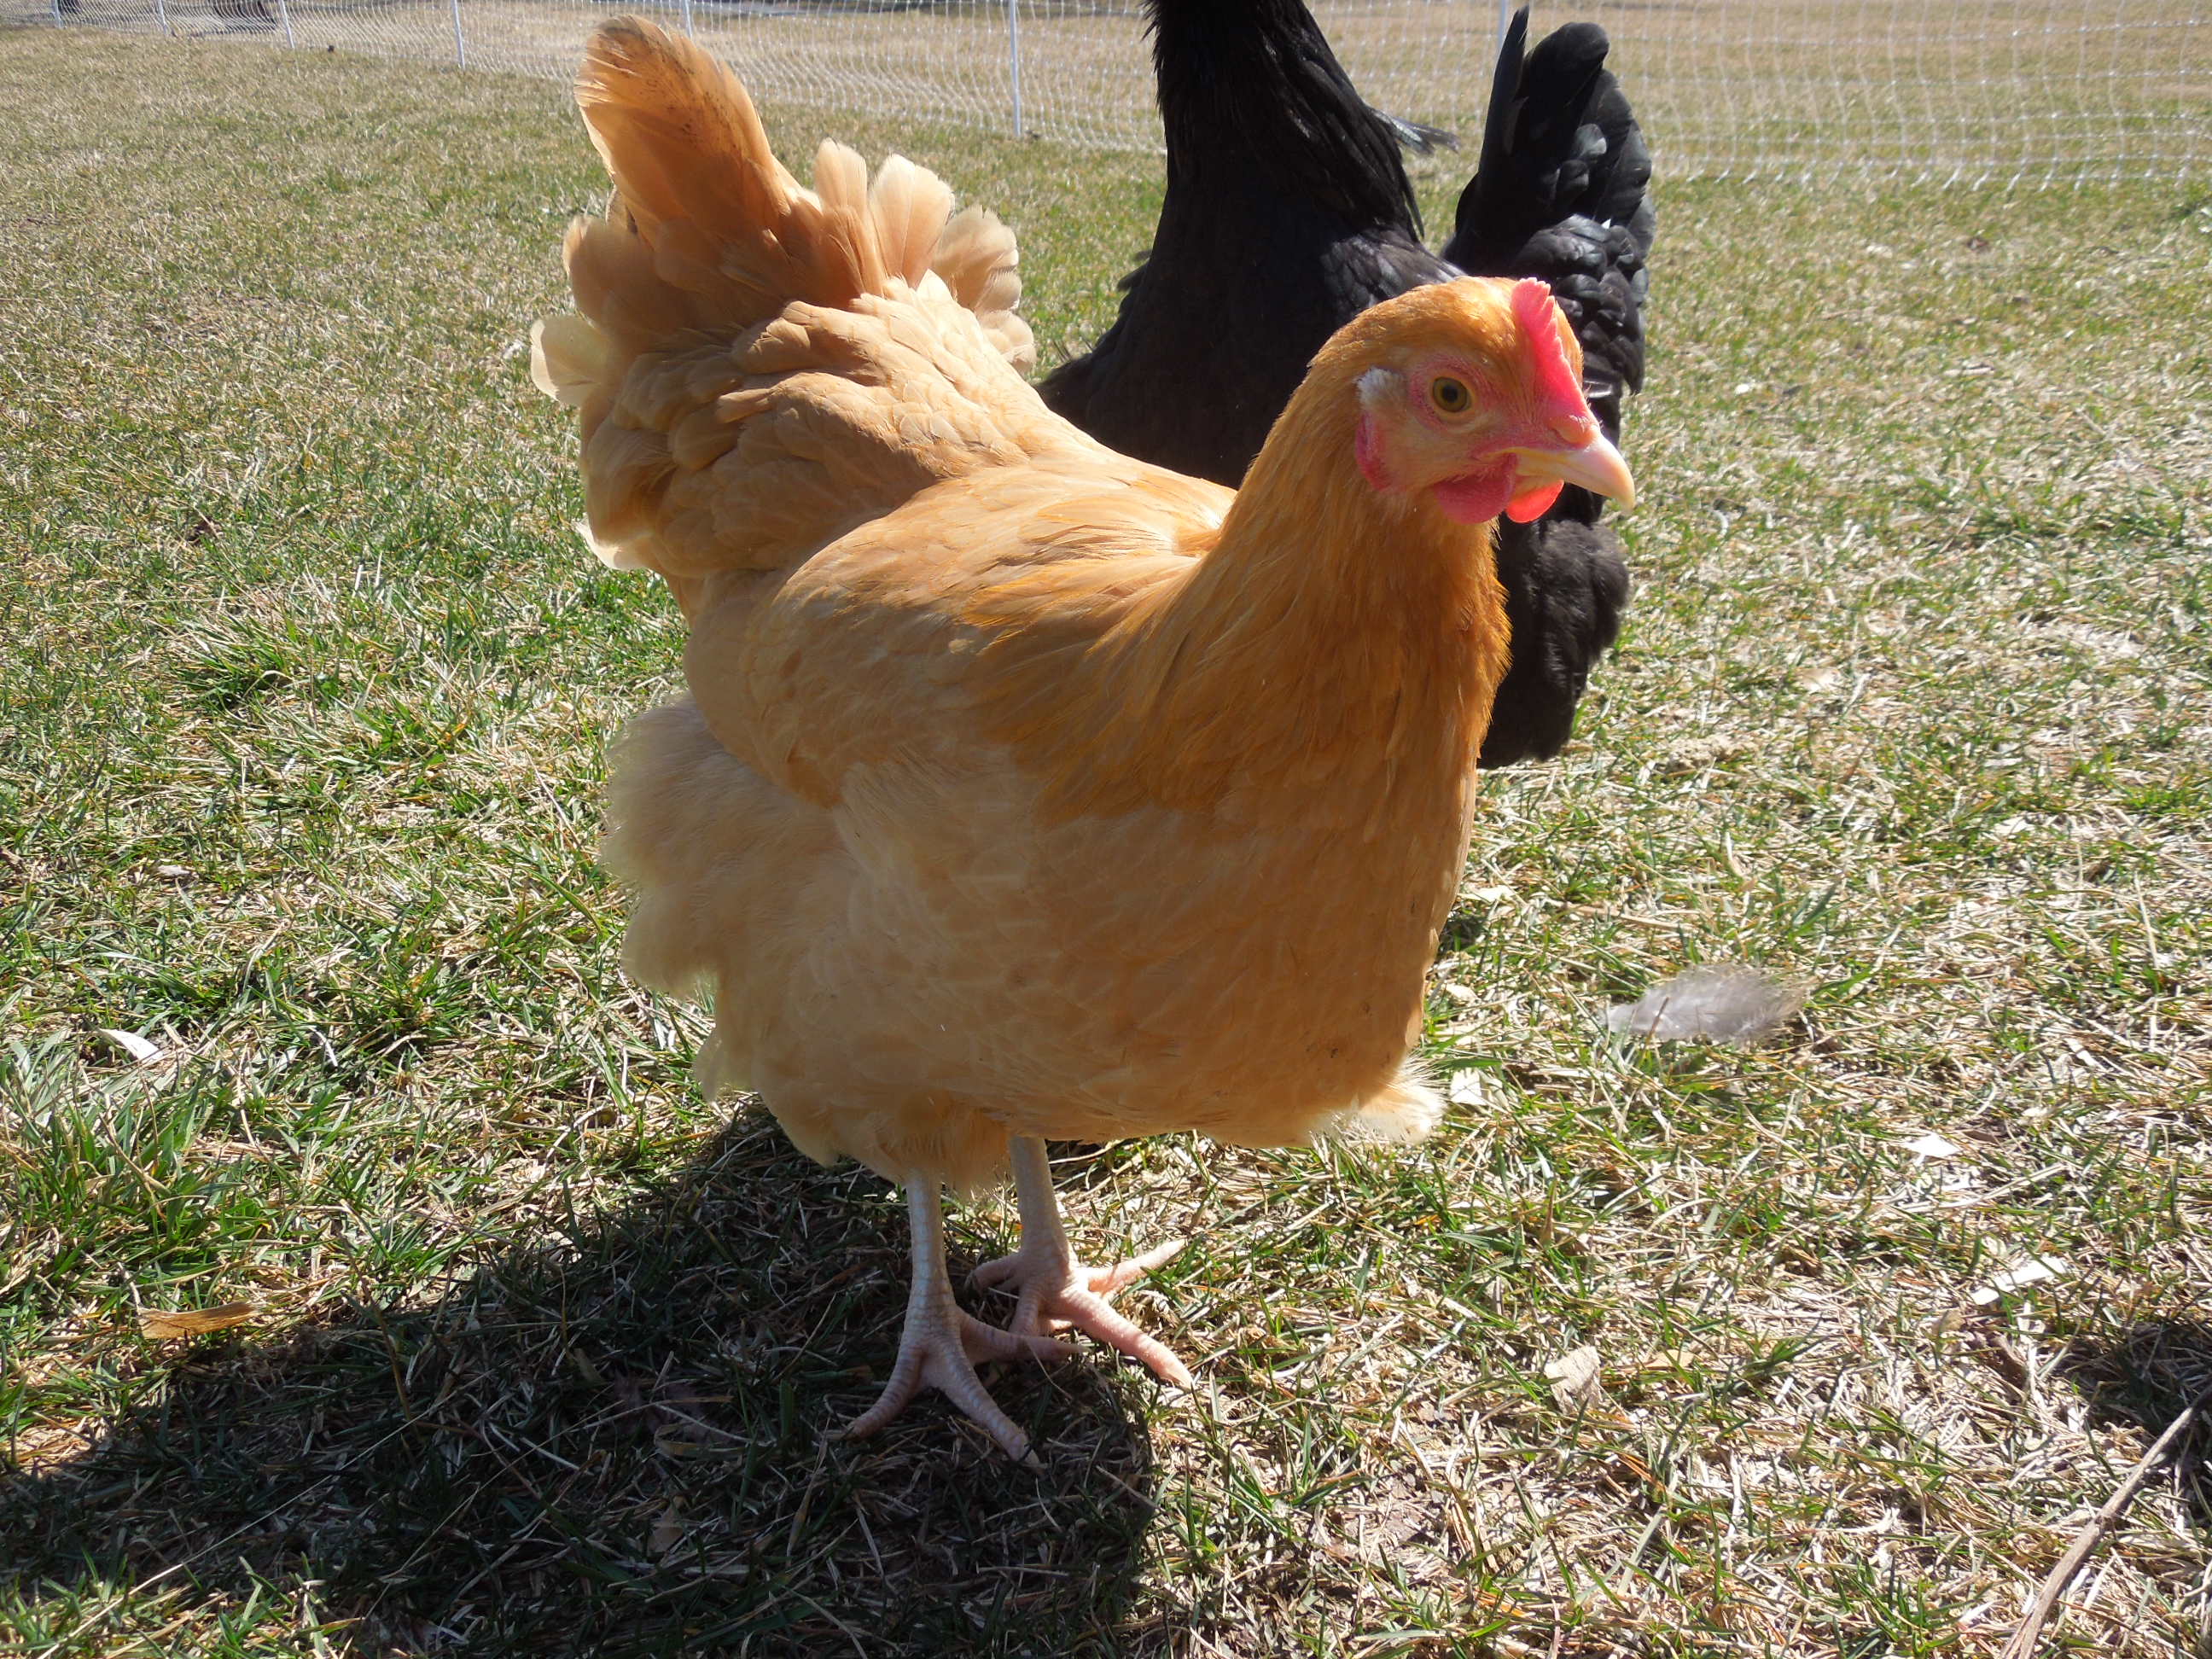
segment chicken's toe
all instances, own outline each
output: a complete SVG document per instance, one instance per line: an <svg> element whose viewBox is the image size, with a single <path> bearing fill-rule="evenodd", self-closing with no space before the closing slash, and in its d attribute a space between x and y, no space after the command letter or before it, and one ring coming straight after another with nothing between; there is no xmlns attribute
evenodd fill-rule
<svg viewBox="0 0 2212 1659"><path fill-rule="evenodd" d="M1167 1382L1185 1389L1194 1386L1193 1376L1174 1352L1111 1306L1109 1297L1178 1254L1187 1241L1175 1240L1110 1267L1091 1268L1075 1259L1062 1238L1047 1238L1033 1243L1026 1239L1020 1251L981 1264L972 1276L975 1283L1012 1291L1018 1299L1007 1328L1017 1338L1034 1340L1069 1329L1080 1330L1147 1365Z"/></svg>
<svg viewBox="0 0 2212 1659"><path fill-rule="evenodd" d="M1052 1186L1046 1143L1040 1138L1015 1136L1010 1148L1022 1217L1022 1242L1015 1253L980 1264L971 1276L974 1283L1011 1291L1018 1300L1008 1330L1018 1339L1033 1340L1060 1329L1079 1329L1147 1365L1166 1382L1186 1389L1194 1386L1191 1373L1173 1352L1111 1307L1107 1298L1177 1255L1185 1241L1173 1240L1109 1267L1090 1268L1077 1260L1065 1230Z"/></svg>

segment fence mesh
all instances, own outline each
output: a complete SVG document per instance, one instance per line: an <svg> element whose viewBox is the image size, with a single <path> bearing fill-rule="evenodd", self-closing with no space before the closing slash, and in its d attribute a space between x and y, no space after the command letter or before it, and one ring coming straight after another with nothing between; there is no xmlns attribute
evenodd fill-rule
<svg viewBox="0 0 2212 1659"><path fill-rule="evenodd" d="M2212 0L1582 0L1537 10L1535 31L1574 15L1603 22L1615 40L1614 60L1670 177L1960 180L2027 185L2202 175L2212 154ZM633 0L622 9L653 13L704 38L764 97L1037 135L1091 146L1155 148L1159 142L1141 14L1133 0ZM585 33L611 9L586 0L30 0L53 23L264 41L281 48L361 52L557 76L572 74ZM1312 0L1316 13L1364 93L1381 108L1467 134L1478 132L1499 14L1494 0Z"/></svg>

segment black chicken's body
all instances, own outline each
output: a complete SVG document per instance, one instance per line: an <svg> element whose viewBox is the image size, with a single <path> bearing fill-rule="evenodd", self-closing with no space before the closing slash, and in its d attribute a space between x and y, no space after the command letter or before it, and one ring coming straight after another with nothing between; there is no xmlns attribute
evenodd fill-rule
<svg viewBox="0 0 2212 1659"><path fill-rule="evenodd" d="M1361 100L1302 0L1150 0L1169 165L1165 202L1152 251L1127 280L1119 317L1089 355L1055 370L1041 388L1050 406L1117 451L1234 486L1322 343L1358 312L1413 287L1468 274L1540 277L1551 283L1583 343L1592 410L1617 441L1623 392L1642 383L1644 262L1652 235L1648 156L1625 97L1604 67L1605 33L1587 23L1556 31L1523 60L1527 14L1517 16L1501 52L1479 173L1461 198L1454 234L1442 259L1425 247L1395 125ZM1554 754L1567 739L1590 666L1616 636L1629 577L1595 499L1573 489L1534 525L1501 524L1496 548L1512 635L1513 665L1500 688L1480 760L1492 767Z"/></svg>

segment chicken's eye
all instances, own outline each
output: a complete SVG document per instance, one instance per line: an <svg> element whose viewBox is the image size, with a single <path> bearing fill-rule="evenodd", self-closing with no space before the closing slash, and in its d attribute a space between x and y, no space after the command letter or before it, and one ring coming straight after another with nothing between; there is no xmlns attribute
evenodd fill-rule
<svg viewBox="0 0 2212 1659"><path fill-rule="evenodd" d="M1447 415L1455 415L1466 412L1472 406L1472 393L1462 381L1450 376L1440 376L1431 383L1429 393L1432 404L1439 411Z"/></svg>

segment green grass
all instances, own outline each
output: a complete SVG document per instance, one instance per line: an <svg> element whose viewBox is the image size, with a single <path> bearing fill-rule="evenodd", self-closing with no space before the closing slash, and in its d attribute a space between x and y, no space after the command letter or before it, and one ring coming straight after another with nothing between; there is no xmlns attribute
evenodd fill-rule
<svg viewBox="0 0 2212 1659"><path fill-rule="evenodd" d="M997 1383L1047 1467L1015 1469L935 1402L864 1446L824 1441L888 1364L903 1301L902 1207L875 1178L807 1164L762 1116L703 1107L685 1075L699 1022L620 977L621 902L592 861L605 738L672 684L681 629L657 585L599 569L580 545L568 420L527 387L521 339L559 300L558 234L601 178L556 88L405 66L21 31L0 43L0 1653L88 1655L647 1654L1992 1656L2076 1525L2212 1370L2212 986L2207 970L2212 350L2202 326L2212 204L2169 190L1848 198L1704 186L1665 192L1651 384L1630 434L1648 505L1622 521L1643 585L1565 760L1491 780L1430 1031L1458 1102L1443 1131L1411 1154L1228 1152L1183 1138L1115 1147L1063 1171L1072 1225L1095 1250L1186 1231L1199 1242L1129 1304L1202 1374L1188 1401L1103 1358ZM1094 334L1158 208L1156 162L783 111L787 155L825 131L917 155L1014 222L1047 362ZM2198 1442L2134 1507L2051 1650L2143 1659L2203 1653L2212 1504ZM1616 1049L1601 1012L1683 964L1759 961L1811 988L1788 1040L1757 1052ZM137 1313L248 1301L252 1322L191 1343L146 1339ZM1006 1245L1010 1206L956 1212L956 1267ZM1603 1361L1595 1393L1555 1396L1544 1365L1585 1344ZM2024 1255L2064 1263L2045 1283L1974 1299ZM102 1030L142 1034L162 1052L139 1064Z"/></svg>

